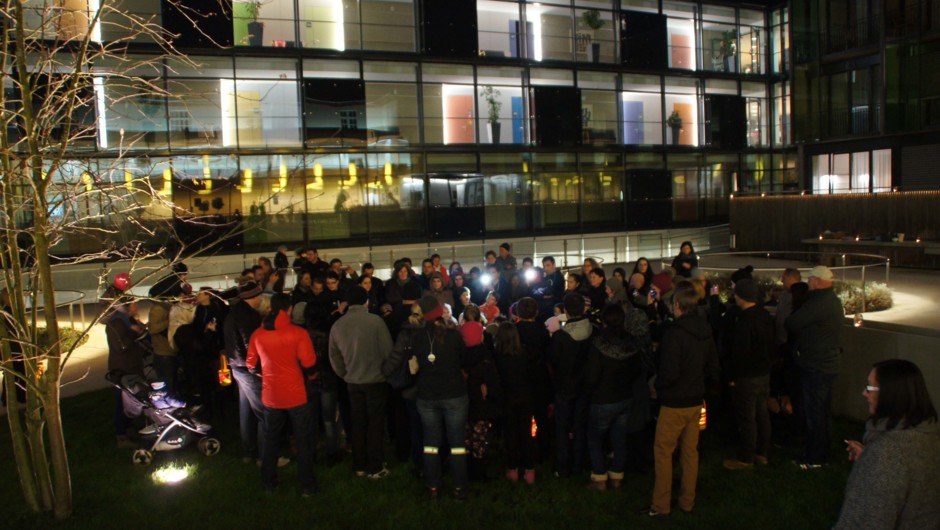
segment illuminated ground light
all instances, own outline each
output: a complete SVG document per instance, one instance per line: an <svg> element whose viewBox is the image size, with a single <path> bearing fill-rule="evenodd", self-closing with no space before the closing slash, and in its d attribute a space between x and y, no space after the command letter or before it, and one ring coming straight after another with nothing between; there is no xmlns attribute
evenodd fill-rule
<svg viewBox="0 0 940 530"><path fill-rule="evenodd" d="M189 464L183 465L179 465L175 463L170 463L159 468L152 473L152 478L154 483L162 485L172 485L180 483L190 477L195 472L195 466Z"/></svg>

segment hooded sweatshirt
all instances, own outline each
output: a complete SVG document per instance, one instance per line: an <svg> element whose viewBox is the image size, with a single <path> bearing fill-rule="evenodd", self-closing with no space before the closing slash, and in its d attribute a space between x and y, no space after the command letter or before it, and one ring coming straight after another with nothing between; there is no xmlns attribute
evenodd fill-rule
<svg viewBox="0 0 940 530"><path fill-rule="evenodd" d="M260 362L262 366L262 402L266 407L276 409L288 409L304 405L307 401L304 376L301 367L310 368L317 362L311 338L303 327L292 325L288 311L281 311L275 319L274 330L269 330L261 327L253 333L249 342L246 366L253 370Z"/></svg>
<svg viewBox="0 0 940 530"><path fill-rule="evenodd" d="M720 370L716 347L708 321L697 314L681 315L673 324L664 331L660 352L659 370L656 382L657 394L663 407L686 408L701 405L704 399L706 378L713 382L718 381Z"/></svg>
<svg viewBox="0 0 940 530"><path fill-rule="evenodd" d="M628 336L607 336L603 334L593 340L587 362L584 381L585 393L589 395L591 404L605 404L621 402L633 398L633 384L641 371L641 359L633 340Z"/></svg>
<svg viewBox="0 0 940 530"><path fill-rule="evenodd" d="M587 318L575 318L567 321L560 331L555 333L552 337L550 348L549 360L554 373L554 383L556 397L571 398L578 396L581 392L585 365L590 345L590 338L593 332L593 327Z"/></svg>

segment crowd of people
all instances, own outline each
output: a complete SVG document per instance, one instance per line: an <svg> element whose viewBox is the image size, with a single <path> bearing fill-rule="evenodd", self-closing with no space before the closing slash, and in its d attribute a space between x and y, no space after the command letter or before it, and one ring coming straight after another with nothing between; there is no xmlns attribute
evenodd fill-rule
<svg viewBox="0 0 940 530"><path fill-rule="evenodd" d="M387 436L400 463L412 462L431 499L440 496L445 457L455 500L472 496L471 482L489 480L488 471L500 464L506 480L535 485L537 464L551 461L554 478L584 477L588 487L597 491L620 488L626 471L652 467L656 478L644 516L665 517L672 511L673 454L678 450L682 477L676 508L689 514L695 508L699 437L704 411L733 420L737 449L721 463L732 472L769 463L772 436L782 443L806 443L797 469L812 471L830 462L832 387L838 372L843 311L828 267L813 267L805 283L799 270L786 269L780 287L763 293L749 266L733 272L728 300L699 267L691 242L684 242L672 265L657 272L646 258L639 258L630 274L619 266L609 274L593 258L563 275L552 256L516 260L507 242L487 253L481 266L444 265L436 253L415 266L408 257L394 262L390 279L378 279L370 262L356 270L338 259L322 260L316 248L300 249L291 263L286 246L242 273L237 287L226 292L190 288L183 264L153 286L148 326L138 320L136 303L119 292L106 320L111 368L142 376L169 400L202 402L212 409L220 351L237 386L242 459L260 464L264 489L278 487L277 469L290 462L281 452L284 429L292 432L302 492L310 496L319 489L314 469L318 445L323 448L325 466L337 465L351 449L351 470L359 477L380 480L391 472L385 458ZM876 365L865 392L873 415L864 442L849 442L849 455L856 462L839 527L853 528L872 511L852 487L871 484L896 457L892 451L932 450L934 460L940 447L936 413L916 366ZM937 521L939 505L915 498L916 509L895 491L891 506L910 521ZM926 471L910 465L895 486L939 479L936 465ZM116 409L115 426L119 444L128 444L127 419ZM148 335L153 361L148 364L139 338ZM298 281L285 291L290 268Z"/></svg>

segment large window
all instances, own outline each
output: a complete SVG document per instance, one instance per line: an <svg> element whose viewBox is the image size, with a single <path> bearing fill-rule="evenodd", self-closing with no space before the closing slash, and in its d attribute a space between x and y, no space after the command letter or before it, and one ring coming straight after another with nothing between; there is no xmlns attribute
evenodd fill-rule
<svg viewBox="0 0 940 530"><path fill-rule="evenodd" d="M472 66L433 64L425 64L423 68L423 103L425 144L471 144L476 142L476 111L475 106L476 96L473 81L473 71Z"/></svg>
<svg viewBox="0 0 940 530"><path fill-rule="evenodd" d="M416 78L417 66L413 63L366 62L364 66L364 74L366 82L366 114L367 126L370 132L373 147L391 147L420 143Z"/></svg>
<svg viewBox="0 0 940 530"><path fill-rule="evenodd" d="M617 74L587 72L581 72L578 77L578 86L581 90L584 145L600 146L618 143L618 117L617 113L618 101L616 89L617 79Z"/></svg>
<svg viewBox="0 0 940 530"><path fill-rule="evenodd" d="M837 193L865 193L890 191L892 183L891 170L891 149L848 153L839 153L816 155L812 157L813 185L813 192L818 194Z"/></svg>
<svg viewBox="0 0 940 530"><path fill-rule="evenodd" d="M699 145L699 105L698 82L692 79L682 78L666 78L665 93L665 105L667 116L667 126L670 142L674 145L688 145L695 146ZM678 117L678 126L669 123L669 117Z"/></svg>
<svg viewBox="0 0 940 530"><path fill-rule="evenodd" d="M660 77L646 76L624 75L622 101L624 123L623 128L623 143L629 145L660 145L663 141L663 117L661 87Z"/></svg>
<svg viewBox="0 0 940 530"><path fill-rule="evenodd" d="M236 62L237 76L234 83L224 79L220 80L223 121L223 146L258 147L300 146L300 108L298 97L295 60L250 59L238 58Z"/></svg>
<svg viewBox="0 0 940 530"><path fill-rule="evenodd" d="M522 71L518 68L482 68L478 70L477 104L479 120L480 143L499 144L523 144L528 142L528 132L526 126L526 105L522 88Z"/></svg>

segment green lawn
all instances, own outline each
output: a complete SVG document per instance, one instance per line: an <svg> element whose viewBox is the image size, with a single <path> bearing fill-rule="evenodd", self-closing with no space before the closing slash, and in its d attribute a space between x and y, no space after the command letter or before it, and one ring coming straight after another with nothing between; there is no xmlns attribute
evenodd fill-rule
<svg viewBox="0 0 940 530"><path fill-rule="evenodd" d="M790 461L799 456L798 449L776 450L767 469L731 472L721 468L721 460L733 453L732 447L724 447L714 425L703 434L703 448L695 515L686 515L676 510L667 520L651 521L636 515L635 511L649 503L653 475L627 475L622 491L598 493L585 490L586 477L554 480L547 465L539 469L539 479L534 488L499 480L477 487L480 496L461 504L446 497L434 502L424 500L422 484L412 476L410 465L395 465L389 478L375 482L353 476L348 459L334 468L317 467L322 492L315 498L301 499L293 464L281 471L282 487L275 493L262 492L258 467L240 462L234 403L228 404L226 420L216 424L224 448L216 457L204 457L192 446L180 452L158 454L149 468L131 465L130 450L115 450L111 427L112 394L110 389L68 399L62 404L74 484L74 518L64 524L28 513L23 505L13 464L8 429L0 429L0 495L5 499L1 527L21 529L198 528L422 528L628 528L830 528L837 517L850 464L842 459L841 438L861 436L861 424L836 422L839 462L817 471L801 472ZM196 468L195 476L175 486L155 485L151 478L152 471L169 462L190 463ZM497 474L497 464L492 465L490 474Z"/></svg>

